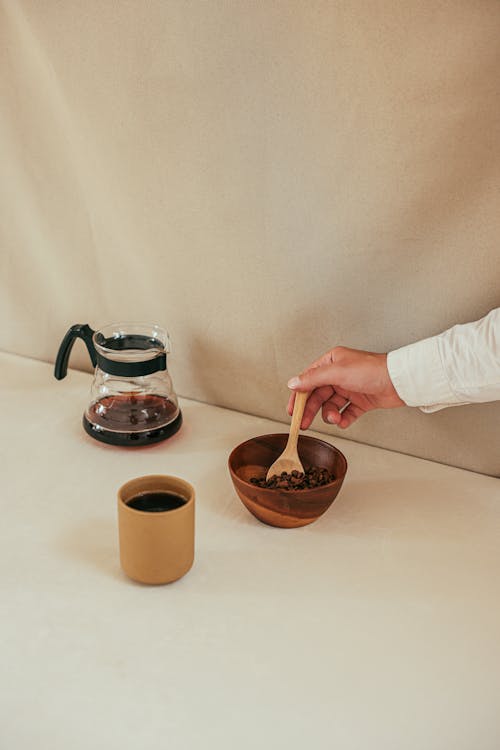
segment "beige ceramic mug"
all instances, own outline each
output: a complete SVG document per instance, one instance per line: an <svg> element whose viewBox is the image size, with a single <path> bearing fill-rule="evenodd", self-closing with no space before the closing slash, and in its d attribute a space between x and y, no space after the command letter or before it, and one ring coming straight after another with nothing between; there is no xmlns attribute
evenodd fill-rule
<svg viewBox="0 0 500 750"><path fill-rule="evenodd" d="M130 480L118 489L118 514L120 561L123 570L131 578L142 583L153 584L169 583L180 578L191 569L194 559L194 515L195 493L194 488L184 480L173 476L161 475L149 475ZM177 496L178 502L173 498L155 505L153 494L160 493L157 497L169 497L163 493L172 493ZM179 506L172 509L162 509L170 504Z"/></svg>

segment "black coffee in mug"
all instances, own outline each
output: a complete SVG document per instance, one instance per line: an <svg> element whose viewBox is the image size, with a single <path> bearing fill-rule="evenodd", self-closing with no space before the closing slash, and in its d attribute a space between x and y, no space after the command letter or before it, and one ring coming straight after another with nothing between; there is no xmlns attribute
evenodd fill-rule
<svg viewBox="0 0 500 750"><path fill-rule="evenodd" d="M185 498L178 494L170 491L152 491L142 492L132 497L127 503L128 506L134 509L147 512L161 512L173 510L183 506L187 502Z"/></svg>

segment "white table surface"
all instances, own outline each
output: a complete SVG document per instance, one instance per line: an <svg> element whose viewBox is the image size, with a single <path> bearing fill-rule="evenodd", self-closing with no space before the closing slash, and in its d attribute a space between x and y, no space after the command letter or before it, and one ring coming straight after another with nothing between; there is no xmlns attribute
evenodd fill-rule
<svg viewBox="0 0 500 750"><path fill-rule="evenodd" d="M91 376L71 370L63 382L54 381L51 365L1 353L1 426L0 453L2 480L0 749L5 750L183 750L188 748L267 749L499 750L500 742L500 480L343 440L334 441L348 459L350 469L338 499L318 522L302 529L285 530L268 527L255 520L238 501L227 471L227 455L236 444L254 435L287 430L285 425L182 399L184 424L177 437L144 449L115 448L98 443L84 433L80 420L89 396ZM182 580L168 586L150 587L130 582L120 570L117 549L116 490L126 479L149 473L174 473L193 483L197 492L195 567Z"/></svg>

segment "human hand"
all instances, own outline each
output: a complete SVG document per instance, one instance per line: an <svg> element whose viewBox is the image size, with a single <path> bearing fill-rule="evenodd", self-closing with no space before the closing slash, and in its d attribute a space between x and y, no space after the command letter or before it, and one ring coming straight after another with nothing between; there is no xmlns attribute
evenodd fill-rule
<svg viewBox="0 0 500 750"><path fill-rule="evenodd" d="M378 408L393 408L405 405L392 384L387 367L387 355L340 347L335 347L310 365L305 371L288 382L288 387L294 391L310 392L306 405L300 429L308 429L320 407L325 422L344 428L348 427L366 412ZM293 392L289 399L287 410L292 415L295 396ZM338 412L347 402L351 402L342 414Z"/></svg>

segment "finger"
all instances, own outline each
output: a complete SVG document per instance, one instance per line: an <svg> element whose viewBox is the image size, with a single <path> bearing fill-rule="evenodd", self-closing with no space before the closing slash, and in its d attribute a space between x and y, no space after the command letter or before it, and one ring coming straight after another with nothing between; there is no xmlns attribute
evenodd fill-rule
<svg viewBox="0 0 500 750"><path fill-rule="evenodd" d="M341 419L338 425L340 428L345 429L350 426L360 417L365 414L365 410L351 403L346 409L341 416Z"/></svg>
<svg viewBox="0 0 500 750"><path fill-rule="evenodd" d="M336 394L345 399L345 401L351 400L350 399L351 394L352 396L352 391L348 392L348 391L343 389L339 386L334 388L336 389L335 390Z"/></svg>
<svg viewBox="0 0 500 750"><path fill-rule="evenodd" d="M333 388L330 386L326 386L321 389L316 389L307 400L301 425L301 429L307 429L312 422L316 414L323 403L328 400L333 393ZM287 412L290 416L292 415L295 401L295 392L292 392L287 403Z"/></svg>
<svg viewBox="0 0 500 750"><path fill-rule="evenodd" d="M291 390L300 391L313 391L318 388L329 385L335 387L338 381L338 378L341 373L341 368L334 363L329 365L321 365L308 370L301 374L290 379L287 385Z"/></svg>
<svg viewBox="0 0 500 750"><path fill-rule="evenodd" d="M349 404L349 400L335 392L323 405L322 410L322 417L325 422L332 424L338 424L341 420L341 415L340 410L346 407L346 404Z"/></svg>
<svg viewBox="0 0 500 750"><path fill-rule="evenodd" d="M301 429L308 429L315 416L325 401L327 401L333 394L333 388L330 386L325 386L312 392L307 401L304 411L303 418L301 424Z"/></svg>

